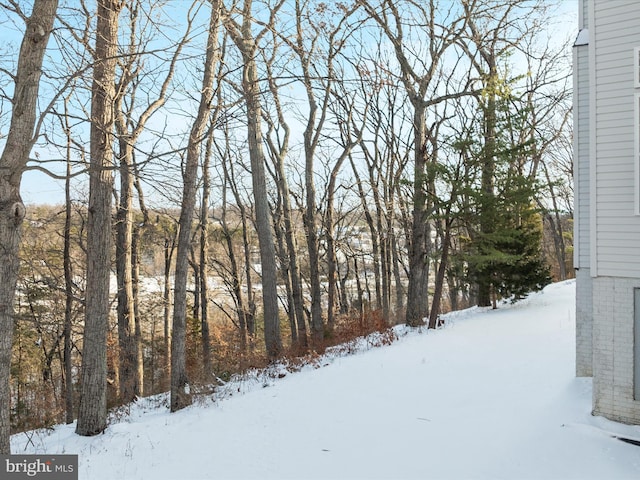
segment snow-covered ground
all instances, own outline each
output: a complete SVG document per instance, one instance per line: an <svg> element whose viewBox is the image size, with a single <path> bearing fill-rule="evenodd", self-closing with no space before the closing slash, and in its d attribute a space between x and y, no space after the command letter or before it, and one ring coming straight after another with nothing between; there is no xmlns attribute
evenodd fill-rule
<svg viewBox="0 0 640 480"><path fill-rule="evenodd" d="M376 479L463 479L472 478L501 479L640 479L640 447L611 438L613 434L640 439L640 427L617 424L590 414L591 380L574 377L574 283L554 284L516 305L503 305L497 310L471 309L446 316L447 325L439 331L397 329L399 339L390 346L370 349L348 356L328 355L319 362L322 368L306 367L300 372L284 375L248 375L242 382L226 384L215 399L201 401L180 413L168 414L165 396L142 400L110 425L104 434L91 438L76 437L73 425L33 434L30 443L23 433L12 438L12 453L79 453L79 478L83 480L168 479Z"/></svg>

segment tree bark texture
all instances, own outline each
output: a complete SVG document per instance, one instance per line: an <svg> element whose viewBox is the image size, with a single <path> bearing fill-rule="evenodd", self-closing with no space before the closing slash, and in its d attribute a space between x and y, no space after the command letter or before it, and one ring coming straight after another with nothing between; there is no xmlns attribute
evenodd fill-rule
<svg viewBox="0 0 640 480"><path fill-rule="evenodd" d="M227 252L229 259L233 295L235 299L236 311L238 322L240 337L240 349L243 354L246 350L247 346L247 310L242 291L241 274L234 248L233 238L227 222L227 210L228 206L227 199L227 184L232 182L225 159L222 163L224 174L224 182L222 190L222 211L221 220L222 234L227 247ZM241 201L238 195L236 198L238 205L241 205ZM251 279L246 279L249 284Z"/></svg>
<svg viewBox="0 0 640 480"><path fill-rule="evenodd" d="M202 176L203 174L202 196L199 227L200 233L199 265L200 291L201 326L203 366L206 375L212 375L211 354L211 344L209 324L210 313L209 308L208 265L208 256L209 246L208 242L209 222L209 208L211 185L209 172L213 138L212 131L207 137Z"/></svg>
<svg viewBox="0 0 640 480"><path fill-rule="evenodd" d="M256 226L258 235L261 264L265 342L268 356L272 359L278 357L282 350L282 345L280 333L277 282L277 271L275 249L272 228L272 218L268 200L265 171L265 159L262 142L261 117L261 108L259 96L259 87L255 62L252 54L246 56L245 61L243 80L243 87L248 119L248 137L253 191L254 195L256 216Z"/></svg>
<svg viewBox="0 0 640 480"><path fill-rule="evenodd" d="M134 400L140 393L140 386L141 380L138 375L137 357L135 335L135 319L132 271L133 267L132 259L133 221L133 189L134 189L132 160L133 156L133 146L129 143L125 134L126 130L125 121L122 114L118 112L116 124L119 138L120 178L120 193L119 202L116 214L116 256L117 290L118 340L120 350L119 377L119 395L121 403L128 403Z"/></svg>
<svg viewBox="0 0 640 480"><path fill-rule="evenodd" d="M212 109L213 96L213 85L219 54L218 37L220 17L220 0L211 3L211 13L201 93L197 116L192 125L183 176L183 191L177 243L175 275L175 287L171 345L171 394L170 407L172 412L184 408L191 403L186 366L186 323L187 301L187 281L189 269L189 254L191 247L191 226L194 218L197 187L197 174L202 142Z"/></svg>
<svg viewBox="0 0 640 480"><path fill-rule="evenodd" d="M71 257L71 239L72 217L71 186L71 175L72 171L71 156L71 143L69 119L65 101L65 130L67 134L67 162L66 171L67 175L65 183L65 218L64 231L63 262L65 285L65 304L64 329L64 348L63 359L64 365L65 405L66 423L71 424L74 420L74 397L72 351L72 334L73 296L73 271Z"/></svg>
<svg viewBox="0 0 640 480"><path fill-rule="evenodd" d="M81 393L76 434L89 436L103 432L107 425L106 393L107 389L107 367L106 344L110 306L109 297L109 285L111 261L111 217L113 185L113 152L112 148L114 119L115 77L119 13L122 8L122 2L110 0L99 0L97 8L97 27L92 92L90 140L90 187L87 232L87 267L85 327L83 343L83 359L81 377Z"/></svg>
<svg viewBox="0 0 640 480"><path fill-rule="evenodd" d="M11 403L10 376L11 353L14 323L14 302L19 264L19 247L21 236L21 227L26 211L20 195L21 178L34 142L34 130L36 119L36 108L43 60L47 44L53 25L58 4L58 0L34 0L31 16L26 20L26 27L20 50L15 78L10 127L0 159L0 280L0 362L0 454L10 454L10 407Z"/></svg>
<svg viewBox="0 0 640 480"><path fill-rule="evenodd" d="M298 257L294 223L290 198L291 194L285 168L285 159L287 155L290 130L286 122L280 103L275 85L271 83L271 89L274 95L276 107L280 124L284 129L285 133L280 150L273 143L269 143L275 155L276 179L281 198L281 210L284 240L283 245L280 249L283 254L283 263L287 263L287 275L290 281L287 286L290 307L289 314L291 323L292 343L303 349L308 348L308 342L304 308L304 297Z"/></svg>
<svg viewBox="0 0 640 480"><path fill-rule="evenodd" d="M277 284L277 269L272 217L268 200L265 170L265 159L261 121L262 109L260 98L260 87L255 57L257 53L257 44L252 32L253 19L252 14L253 0L244 0L241 25L227 23L227 29L240 52L244 61L243 70L242 86L247 116L247 130L252 182L255 205L256 224L261 262L265 345L269 359L276 359L282 351L282 344L280 331Z"/></svg>
<svg viewBox="0 0 640 480"><path fill-rule="evenodd" d="M427 161L426 142L425 110L418 105L414 105L414 138L415 157L414 162L413 221L411 233L411 244L409 250L409 273L406 315L406 324L410 326L418 326L424 324L425 320L428 315L428 290L429 268L430 234L426 190L426 165Z"/></svg>

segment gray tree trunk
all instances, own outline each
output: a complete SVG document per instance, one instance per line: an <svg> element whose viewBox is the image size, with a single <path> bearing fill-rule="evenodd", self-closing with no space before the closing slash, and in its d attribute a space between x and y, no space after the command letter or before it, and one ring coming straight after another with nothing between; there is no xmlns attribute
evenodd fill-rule
<svg viewBox="0 0 640 480"><path fill-rule="evenodd" d="M214 94L213 86L219 55L218 37L221 1L212 1L210 22L200 101L197 115L191 129L183 178L183 191L176 254L174 307L171 343L171 411L178 411L191 403L186 368L186 323L187 301L187 281L189 269L189 255L191 244L191 226L194 218L197 187L197 176L202 142L212 109Z"/></svg>
<svg viewBox="0 0 640 480"><path fill-rule="evenodd" d="M0 454L10 454L10 371L14 318L14 302L19 264L19 248L22 222L25 215L25 209L20 194L20 181L34 141L34 132L39 85L44 55L55 17L58 4L58 0L35 0L31 15L26 21L26 28L19 55L17 69L14 79L14 96L12 102L11 124L0 160L0 246L0 312Z"/></svg>
<svg viewBox="0 0 640 480"><path fill-rule="evenodd" d="M171 353L170 349L171 327L171 307L172 303L171 286L171 277L170 279L172 261L175 250L175 244L176 238L175 234L168 229L165 233L164 246L164 260L163 283L163 334L165 361L165 367L168 372L171 370Z"/></svg>
<svg viewBox="0 0 640 480"><path fill-rule="evenodd" d="M274 176L277 183L281 199L281 219L283 228L281 232L276 231L279 243L283 243L280 249L283 262L286 266L286 274L289 280L286 284L289 301L289 315L291 324L292 342L303 349L308 349L308 342L304 306L304 297L299 264L290 196L290 191L285 168L285 160L287 156L290 133L290 129L285 118L280 102L277 86L273 78L269 78L270 88L273 96L279 123L285 133L278 145L267 135L268 145L273 153L276 172ZM282 234L284 242L280 242Z"/></svg>
<svg viewBox="0 0 640 480"><path fill-rule="evenodd" d="M428 290L430 239L429 216L428 212L425 179L425 173L427 160L425 116L425 109L416 102L414 106L414 147L415 151L414 161L413 210L412 218L411 241L409 249L409 272L406 313L406 324L410 326L418 326L424 324L428 313Z"/></svg>
<svg viewBox="0 0 640 480"><path fill-rule="evenodd" d="M245 353L247 346L247 310L242 290L241 273L234 248L233 238L227 222L227 211L228 207L227 196L227 185L230 185L234 193L238 207L241 206L241 200L236 190L225 159L223 159L222 166L224 174L222 192L222 212L220 221L223 237L225 241L230 264L229 268L231 277L233 295L235 298L236 310L240 336L240 347L241 353ZM250 278L247 278L247 284L250 284ZM241 210L241 215L245 214Z"/></svg>
<svg viewBox="0 0 640 480"><path fill-rule="evenodd" d="M110 306L109 299L109 284L111 260L111 218L113 179L113 153L112 148L114 119L115 81L119 13L122 7L122 2L110 0L99 0L97 7L97 22L95 56L92 90L90 142L90 187L87 232L87 267L85 328L83 344L83 358L81 378L81 393L76 434L89 436L101 433L107 427L107 409L106 405L107 373L106 344Z"/></svg>
<svg viewBox="0 0 640 480"><path fill-rule="evenodd" d="M209 323L210 314L209 307L208 274L208 253L209 247L208 240L208 236L210 189L210 175L209 171L213 137L213 133L210 131L207 141L202 171L203 178L201 207L199 228L200 232L199 268L200 288L201 330L202 340L202 350L204 371L207 376L212 374L211 355L211 345Z"/></svg>
<svg viewBox="0 0 640 480"><path fill-rule="evenodd" d="M280 330L277 285L277 272L276 257L272 226L272 217L269 205L266 185L265 162L261 121L262 111L260 96L260 86L255 58L257 47L256 40L252 32L253 19L252 14L252 0L245 0L243 6L242 26L232 22L226 22L227 30L241 53L244 62L243 69L242 89L247 113L247 129L253 191L255 203L256 226L258 237L261 263L265 343L268 356L273 359L279 356L282 350Z"/></svg>
<svg viewBox="0 0 640 480"><path fill-rule="evenodd" d="M121 403L128 403L134 400L140 393L141 380L138 376L137 354L134 332L136 319L134 310L132 249L133 237L133 183L132 146L125 135L126 131L125 120L122 114L117 112L117 125L120 147L119 153L120 165L120 196L116 216L116 258L117 292L118 338L120 351L119 360L119 395Z"/></svg>
<svg viewBox="0 0 640 480"><path fill-rule="evenodd" d="M334 234L335 226L334 213L335 215L334 203L338 174L345 159L349 157L349 152L352 146L346 146L343 152L336 162L331 172L329 182L327 188L326 224L325 226L327 242L328 293L327 320L327 328L331 333L335 326L335 308L337 301L336 297L338 268L337 267L337 254Z"/></svg>
<svg viewBox="0 0 640 480"><path fill-rule="evenodd" d="M138 287L140 283L139 272L140 258L139 260L140 237L140 226L134 226L132 237L132 264L131 266L132 272L133 316L135 320L134 329L134 353L136 356L135 366L137 370L135 374L136 386L136 395L141 396L145 396L144 380L145 382L144 370L143 336L140 311L140 299Z"/></svg>
<svg viewBox="0 0 640 480"><path fill-rule="evenodd" d="M272 219L266 186L265 167L265 160L262 143L260 92L255 63L252 52L247 55L243 55L245 62L243 80L243 88L247 110L248 122L248 140L250 157L253 191L255 203L256 222L261 262L265 341L268 357L273 359L279 356L282 350L282 345L280 333L277 282L277 271L275 249L272 228Z"/></svg>
<svg viewBox="0 0 640 480"><path fill-rule="evenodd" d="M68 136L67 141L67 159L65 189L65 218L64 231L63 262L65 285L65 301L64 332L64 346L63 361L66 423L69 424L73 423L74 417L74 394L72 364L72 327L73 297L73 273L71 257L71 230L72 224L71 179L72 168L71 161L71 142L69 118L67 114L67 105L65 100L65 130Z"/></svg>

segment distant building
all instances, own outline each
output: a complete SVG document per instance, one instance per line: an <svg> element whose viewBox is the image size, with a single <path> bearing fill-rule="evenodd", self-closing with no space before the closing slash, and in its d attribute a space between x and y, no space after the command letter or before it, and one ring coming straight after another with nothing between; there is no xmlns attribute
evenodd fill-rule
<svg viewBox="0 0 640 480"><path fill-rule="evenodd" d="M593 376L593 412L616 421L640 424L640 54L640 0L579 0L579 33L574 46L574 105L575 247L577 327L576 344L576 372L578 376Z"/></svg>

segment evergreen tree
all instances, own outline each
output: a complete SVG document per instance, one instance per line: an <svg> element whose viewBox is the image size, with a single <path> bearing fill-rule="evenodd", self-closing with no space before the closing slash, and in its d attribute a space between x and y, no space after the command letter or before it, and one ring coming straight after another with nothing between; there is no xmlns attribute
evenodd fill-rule
<svg viewBox="0 0 640 480"><path fill-rule="evenodd" d="M482 282L491 286L494 295L498 295L503 298L510 297L514 300L524 298L529 292L540 290L550 282L549 267L545 264L542 249L542 219L531 203L531 198L525 186L500 197L496 197L496 212L494 228L490 233L477 232L469 243L463 255L467 268L468 280L475 285Z"/></svg>
<svg viewBox="0 0 640 480"><path fill-rule="evenodd" d="M537 191L536 179L526 173L526 167L535 149L532 140L522 140L520 136L513 133L520 130L530 112L526 108L514 109L515 100L507 94L497 100L494 142L492 146L492 188L487 190L483 170L487 155L486 144L477 141L461 143L464 148L471 148L477 173L467 187L467 194L470 200L467 214L469 237L459 259L466 268L467 281L471 284L482 286L490 291L494 297L511 297L515 300L525 297L529 292L539 290L550 282L549 267L545 264L542 249L543 224L541 216L533 206ZM489 305L485 298L483 306Z"/></svg>

